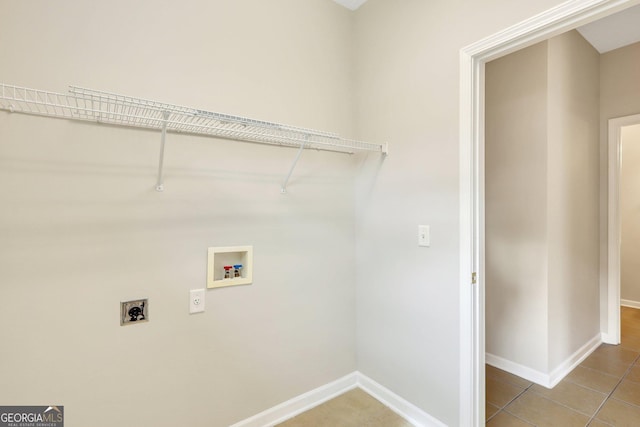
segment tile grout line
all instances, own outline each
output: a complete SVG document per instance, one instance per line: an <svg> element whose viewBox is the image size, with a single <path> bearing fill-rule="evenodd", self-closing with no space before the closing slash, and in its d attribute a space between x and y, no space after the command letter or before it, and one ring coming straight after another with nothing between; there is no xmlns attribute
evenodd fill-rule
<svg viewBox="0 0 640 427"><path fill-rule="evenodd" d="M510 412L506 410L506 406L505 409L499 412L503 412L525 423L532 426L536 427L536 426L527 420L522 418L521 417Z"/></svg>
<svg viewBox="0 0 640 427"><path fill-rule="evenodd" d="M597 389L581 384L572 379L567 375L563 380L582 387L595 392L606 395L607 393ZM615 375L610 374L590 367L584 366L582 364L573 369L577 369L579 367L600 374L617 379Z"/></svg>
<svg viewBox="0 0 640 427"><path fill-rule="evenodd" d="M585 370L599 374L610 378L609 384L614 383L613 387L608 392L590 387L567 378L564 379L570 383L583 389L596 393L603 398L601 403L590 416L586 413L572 408L551 398L541 394L531 387L535 384L531 383L525 387L504 405L500 406L493 404L490 406L498 410L491 416L485 420L485 426L501 413L511 416L521 421L527 425L534 426L531 422L511 413L507 408L517 400L521 398L528 390L541 398L547 400L572 411L581 414L587 418L586 426L590 426L594 423L601 423L606 426L613 427L609 422L605 422L597 418L598 414L603 410L603 408L608 402L615 401L630 407L640 408L640 404L637 405L622 399L614 397L615 393L620 390L623 382L630 381L631 373L636 366L640 368L640 349L633 346L627 346L620 343L618 348L636 353L636 356L629 362L619 378L615 375L599 369L590 367L582 366ZM504 378L493 378L493 380L520 388L523 385L517 385ZM632 381L635 383L640 383L640 381Z"/></svg>
<svg viewBox="0 0 640 427"><path fill-rule="evenodd" d="M589 419L585 425L587 426L594 421L595 417L604 405L611 398L613 394L626 377L630 371L635 365L640 358L640 353L631 363L625 371L612 390L608 394L603 392L585 387L572 381L568 381L577 386L596 392L605 396L603 401L594 412L591 416L584 412L578 410L544 395L536 392L534 389L530 391L542 398L547 400L572 411L583 415L589 417ZM596 372L612 376L614 376L598 370L598 369L586 368ZM628 402L622 401L623 403L627 403L633 406L637 406ZM505 410L505 412L515 416L509 412ZM602 422L605 424L610 425L610 424ZM533 383L532 385L529 387L533 387ZM508 404L504 407L508 406Z"/></svg>
<svg viewBox="0 0 640 427"><path fill-rule="evenodd" d="M589 426L595 419L597 415L601 410L604 405L611 399L613 395L620 385L624 380L640 358L640 355L638 355L629 366L620 379L598 408L596 410L586 425Z"/></svg>
<svg viewBox="0 0 640 427"><path fill-rule="evenodd" d="M631 370L640 359L640 353L631 363L625 371L612 390L608 394L601 391L589 388L569 380L568 381L577 386L597 393L606 396L602 402L596 409L591 416L584 412L580 411L532 390L531 392L546 400L547 400L574 412L581 414L589 418L585 426L589 426L594 421L596 416L601 409L611 397L618 387L628 375ZM506 410L509 405L521 396L527 391L533 387L534 383L532 383L521 392L503 406L497 412L487 419L485 423L487 423L501 412L504 412L526 423L532 425L528 421L517 416ZM584 367L589 370L613 377L613 375L592 368ZM515 384L504 381L494 378L497 381L515 386ZM603 423L609 425L611 424L605 423ZM637 405L629 404L635 406Z"/></svg>
<svg viewBox="0 0 640 427"><path fill-rule="evenodd" d="M499 410L485 421L485 425L492 419L502 412L508 413L509 415L515 416L507 411L504 409L517 399L523 394L530 389L533 385L533 383L531 383L519 393L515 396L503 406L499 408ZM516 416L515 417L521 420L522 421L526 422L526 420L522 420L522 419ZM531 424L529 423L527 422L527 424Z"/></svg>
<svg viewBox="0 0 640 427"><path fill-rule="evenodd" d="M607 396L607 392L586 386L568 378L566 378L562 380L565 381L574 385L585 389L586 390L600 394L604 396ZM594 370L591 370L597 373L602 373L602 372ZM612 377L615 379L614 375ZM584 368L587 369L591 369L589 368Z"/></svg>
<svg viewBox="0 0 640 427"><path fill-rule="evenodd" d="M586 417L590 418L591 416L587 413L567 405L559 401L555 400L548 396L546 396L533 390L531 390L531 392L544 399L570 410L571 411L585 416ZM606 394L601 392L597 392L602 395L606 396ZM575 385L580 386L579 384L575 384ZM599 407L596 410L597 413L597 410Z"/></svg>

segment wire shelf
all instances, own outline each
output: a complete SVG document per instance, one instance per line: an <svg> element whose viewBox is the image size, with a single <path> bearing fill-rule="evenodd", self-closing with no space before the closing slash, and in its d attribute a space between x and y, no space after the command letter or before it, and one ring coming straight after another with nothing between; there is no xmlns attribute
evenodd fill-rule
<svg viewBox="0 0 640 427"><path fill-rule="evenodd" d="M69 93L59 93L27 88L4 84L0 84L0 108L8 111L53 117L159 130L166 128L166 132L196 134L257 143L351 153L358 151L371 151L387 154L387 145L343 138L336 134L214 112L78 87L70 86Z"/></svg>
<svg viewBox="0 0 640 427"><path fill-rule="evenodd" d="M161 145L156 190L163 191L163 164L166 133L171 132L204 135L221 138L281 146L298 147L299 149L292 166L281 187L281 192L286 194L286 186L304 149L313 149L349 153L360 151L372 151L387 155L387 144L372 143L343 138L334 133L325 132L197 109L74 86L70 86L69 93L58 93L3 84L0 84L0 109L21 113L67 119L89 121L131 127L161 130Z"/></svg>

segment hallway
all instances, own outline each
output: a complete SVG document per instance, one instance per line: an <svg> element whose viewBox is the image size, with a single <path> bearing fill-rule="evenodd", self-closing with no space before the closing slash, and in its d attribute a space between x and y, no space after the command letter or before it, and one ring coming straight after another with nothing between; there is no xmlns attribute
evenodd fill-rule
<svg viewBox="0 0 640 427"><path fill-rule="evenodd" d="M636 426L640 424L640 310L621 306L621 346L603 344L553 389L548 389L488 365L486 369L486 414L488 427L573 426L607 427Z"/></svg>

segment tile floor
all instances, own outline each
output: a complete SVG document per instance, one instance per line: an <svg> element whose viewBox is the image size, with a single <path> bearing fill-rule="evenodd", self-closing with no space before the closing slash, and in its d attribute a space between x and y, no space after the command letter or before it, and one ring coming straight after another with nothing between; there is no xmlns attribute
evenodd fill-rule
<svg viewBox="0 0 640 427"><path fill-rule="evenodd" d="M278 425L278 427L401 427L412 427L412 425L387 407L361 389L356 388Z"/></svg>
<svg viewBox="0 0 640 427"><path fill-rule="evenodd" d="M621 346L602 345L554 388L550 390L513 375L490 366L486 366L486 407L487 427L573 427L640 427L640 310L621 307L622 342ZM412 427L409 423L362 390L357 388L282 423L278 427Z"/></svg>
<svg viewBox="0 0 640 427"><path fill-rule="evenodd" d="M486 407L487 427L528 427L533 426L570 427L574 426L607 427L640 426L640 310L622 307L621 312L621 334L622 342L620 346L602 345L552 390L531 383L523 379L490 366L486 366Z"/></svg>

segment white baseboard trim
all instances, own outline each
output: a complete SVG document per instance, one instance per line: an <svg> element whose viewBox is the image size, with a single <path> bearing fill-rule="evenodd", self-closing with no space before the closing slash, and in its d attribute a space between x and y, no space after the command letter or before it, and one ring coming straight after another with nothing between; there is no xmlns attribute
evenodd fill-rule
<svg viewBox="0 0 640 427"><path fill-rule="evenodd" d="M416 427L446 427L446 425L414 405L368 377L356 371L337 380L296 397L232 425L231 427L272 427L352 389L359 387L384 404Z"/></svg>
<svg viewBox="0 0 640 427"><path fill-rule="evenodd" d="M608 344L617 344L610 334L606 332L600 332L600 336L602 340L603 343Z"/></svg>
<svg viewBox="0 0 640 427"><path fill-rule="evenodd" d="M527 380L546 387L549 381L548 375L536 370L486 352L485 359L485 363L518 376Z"/></svg>
<svg viewBox="0 0 640 427"><path fill-rule="evenodd" d="M613 338L610 333L605 332L601 332L601 341L604 343L609 344L616 345L620 344L619 340Z"/></svg>
<svg viewBox="0 0 640 427"><path fill-rule="evenodd" d="M633 308L640 309L640 302L630 300L622 299L620 301L620 305Z"/></svg>
<svg viewBox="0 0 640 427"><path fill-rule="evenodd" d="M357 373L353 372L337 380L322 386L277 405L251 417L234 424L229 427L272 427L325 402L356 387L357 387Z"/></svg>
<svg viewBox="0 0 640 427"><path fill-rule="evenodd" d="M556 385L603 343L601 333L599 333L585 344L550 373L550 386L547 388L552 388Z"/></svg>
<svg viewBox="0 0 640 427"><path fill-rule="evenodd" d="M489 353L485 356L486 363L490 365L508 372L547 388L553 388L567 375L603 343L602 335L599 333L586 343L558 366L549 374L530 368Z"/></svg>
<svg viewBox="0 0 640 427"><path fill-rule="evenodd" d="M446 425L426 412L391 391L360 372L356 372L358 384L359 387L391 409L416 427L446 427Z"/></svg>

